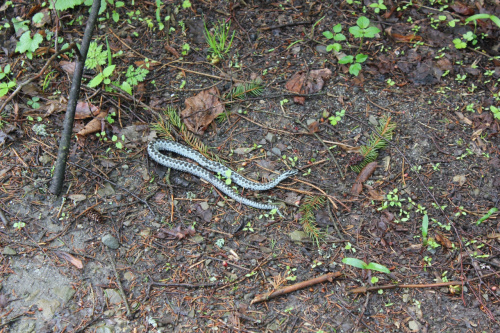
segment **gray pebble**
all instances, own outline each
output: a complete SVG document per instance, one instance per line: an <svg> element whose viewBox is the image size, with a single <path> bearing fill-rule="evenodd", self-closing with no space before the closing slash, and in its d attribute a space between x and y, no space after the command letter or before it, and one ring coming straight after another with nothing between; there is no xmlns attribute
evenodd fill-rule
<svg viewBox="0 0 500 333"><path fill-rule="evenodd" d="M110 248L115 250L119 248L119 243L117 239L113 236L109 234L105 234L101 239L103 244Z"/></svg>

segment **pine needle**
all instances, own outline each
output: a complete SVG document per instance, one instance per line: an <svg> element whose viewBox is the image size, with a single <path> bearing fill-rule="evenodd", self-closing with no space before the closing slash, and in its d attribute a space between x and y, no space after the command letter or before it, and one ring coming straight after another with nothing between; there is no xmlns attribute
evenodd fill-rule
<svg viewBox="0 0 500 333"><path fill-rule="evenodd" d="M360 147L360 153L363 158L362 162L356 165L352 165L351 168L354 171L358 173L369 163L373 162L378 156L380 150L385 148L388 143L392 138L394 131L396 127L396 124L392 122L390 116L383 116L379 121L379 125L375 129L376 133L372 133L366 145Z"/></svg>
<svg viewBox="0 0 500 333"><path fill-rule="evenodd" d="M319 229L316 225L316 221L315 212L323 206L325 202L325 198L321 196L307 196L303 201L302 205L300 206L299 211L302 216L299 221L302 225L304 232L319 246L319 241L323 236Z"/></svg>

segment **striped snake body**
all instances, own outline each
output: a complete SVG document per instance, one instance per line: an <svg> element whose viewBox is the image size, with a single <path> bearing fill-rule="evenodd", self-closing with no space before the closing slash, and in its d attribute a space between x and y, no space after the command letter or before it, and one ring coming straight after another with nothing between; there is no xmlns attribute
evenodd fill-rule
<svg viewBox="0 0 500 333"><path fill-rule="evenodd" d="M148 148L148 153L150 157L158 163L166 167L189 173L205 180L233 199L238 202L255 208L269 210L276 209L279 215L282 216L276 206L269 204L265 204L253 201L243 197L236 193L223 181L219 179L205 169L207 169L226 177L230 175L231 180L242 187L256 191L268 190L274 187L283 180L297 173L297 170L290 170L281 174L275 179L267 183L260 183L249 180L230 169L220 163L209 160L197 151L176 142L168 140L157 140L149 143ZM160 150L173 152L197 162L200 166L194 164L169 157L161 153Z"/></svg>

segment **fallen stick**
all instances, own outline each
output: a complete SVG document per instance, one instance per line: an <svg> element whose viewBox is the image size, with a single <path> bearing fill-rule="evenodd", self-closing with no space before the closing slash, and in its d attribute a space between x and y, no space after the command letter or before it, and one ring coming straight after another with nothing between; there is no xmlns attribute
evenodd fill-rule
<svg viewBox="0 0 500 333"><path fill-rule="evenodd" d="M276 291L269 294L262 294L258 295L252 300L250 304L258 303L272 299L282 295L308 287L319 283L328 282L332 282L334 278L338 277L343 274L339 272L332 273L326 274L316 278L298 283L281 289Z"/></svg>

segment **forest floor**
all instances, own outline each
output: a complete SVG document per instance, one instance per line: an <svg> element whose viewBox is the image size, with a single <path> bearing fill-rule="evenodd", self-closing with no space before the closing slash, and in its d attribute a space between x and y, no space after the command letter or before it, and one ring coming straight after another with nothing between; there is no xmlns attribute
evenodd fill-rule
<svg viewBox="0 0 500 333"><path fill-rule="evenodd" d="M57 197L49 192L76 58L72 50L48 62L52 54L72 42L81 43L90 8L84 5L58 10L14 0L0 6L0 203L1 287L0 292L1 332L487 332L500 331L500 226L498 213L500 193L500 52L500 7L498 3L429 1L427 5L385 2L279 0L273 1L169 1L158 7L155 1L115 2L102 8L84 74L63 193ZM196 176L163 167L148 157L148 141L169 137L220 161L246 177L263 183L292 168L300 171L267 192L236 189L251 201L278 203L283 216L239 204ZM206 27L212 33L230 31L218 57L205 40ZM474 14L486 14L489 18L465 21ZM15 86L42 74L17 92ZM271 293L295 286L276 297Z"/></svg>

